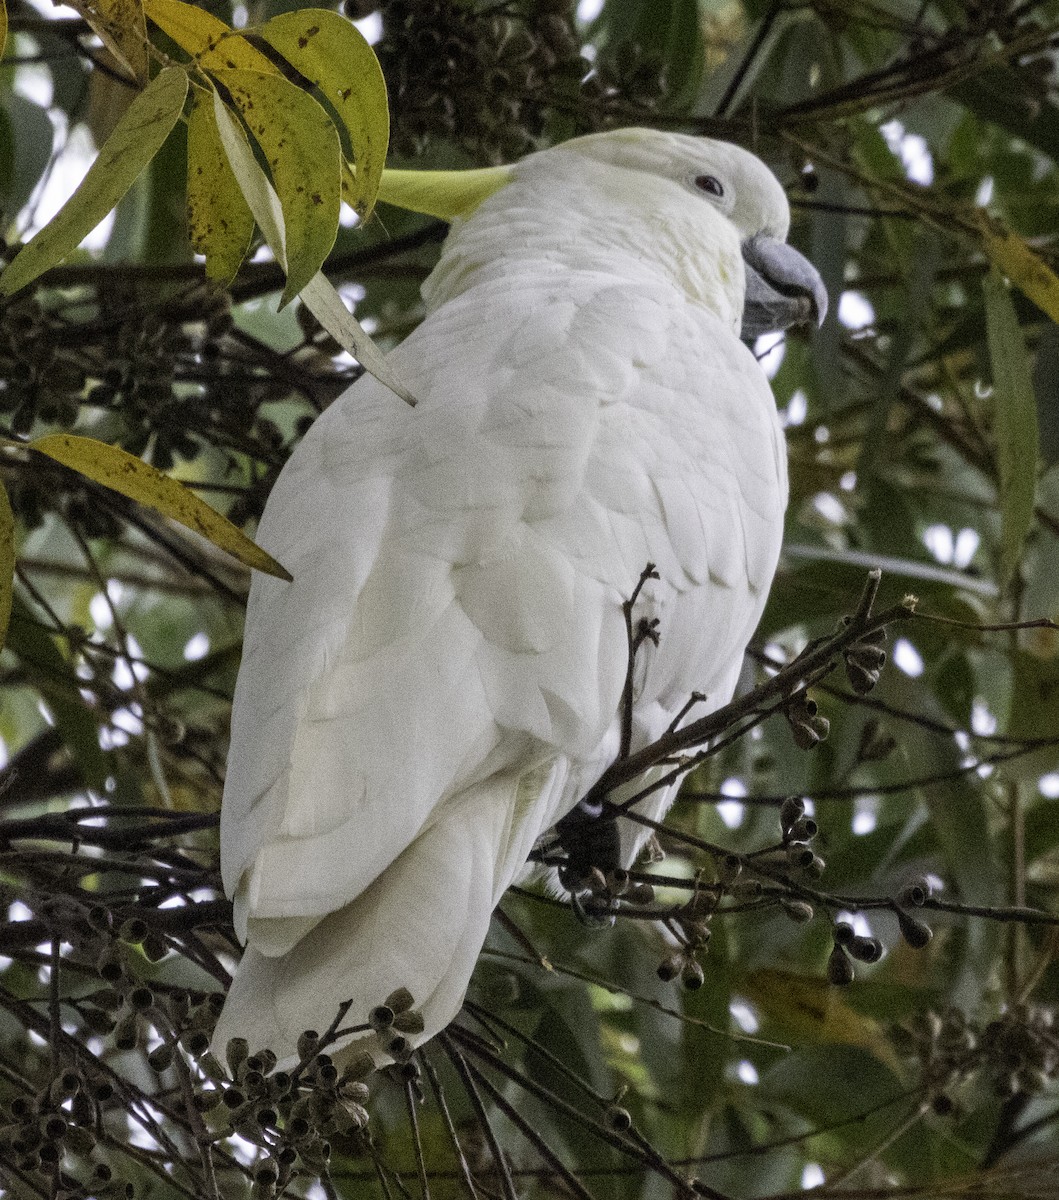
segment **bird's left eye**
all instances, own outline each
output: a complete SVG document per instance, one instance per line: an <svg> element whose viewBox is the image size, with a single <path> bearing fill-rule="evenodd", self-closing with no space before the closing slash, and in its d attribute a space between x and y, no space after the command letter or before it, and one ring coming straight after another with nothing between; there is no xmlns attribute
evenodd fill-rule
<svg viewBox="0 0 1059 1200"><path fill-rule="evenodd" d="M695 177L694 182L696 188L705 193L718 197L723 197L724 193L724 188L720 181L715 177L711 175L700 175Z"/></svg>

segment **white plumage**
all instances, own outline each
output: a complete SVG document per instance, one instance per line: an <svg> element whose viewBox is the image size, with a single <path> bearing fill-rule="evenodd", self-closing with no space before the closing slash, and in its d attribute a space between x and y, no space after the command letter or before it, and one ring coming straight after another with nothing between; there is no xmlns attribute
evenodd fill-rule
<svg viewBox="0 0 1059 1200"><path fill-rule="evenodd" d="M719 142L639 130L597 135L531 156L451 234L424 291L429 315L390 360L418 403L414 410L365 376L323 414L296 450L269 498L257 540L294 574L293 584L257 575L251 591L222 814L222 872L247 946L217 1031L218 1044L237 1034L287 1057L304 1028L325 1029L348 998L351 1024L400 985L409 988L432 1036L456 1014L497 903L540 836L583 795L615 755L627 649L621 607L650 561L661 576L644 590L644 612L659 617L661 638L637 659L634 749L659 735L695 689L715 708L729 699L776 566L787 490L784 446L768 382L738 335L745 295L741 245L755 235L784 239L789 215L780 185L755 157ZM723 198L700 190L706 174L723 184ZM664 811L669 795L652 798L650 812Z"/></svg>

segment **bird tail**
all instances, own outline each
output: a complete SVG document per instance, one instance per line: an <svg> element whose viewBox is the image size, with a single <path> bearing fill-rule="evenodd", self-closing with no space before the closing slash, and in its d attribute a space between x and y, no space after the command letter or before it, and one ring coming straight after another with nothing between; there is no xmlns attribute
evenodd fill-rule
<svg viewBox="0 0 1059 1200"><path fill-rule="evenodd" d="M498 774L439 807L439 815L367 889L345 906L327 915L286 954L268 957L249 945L241 959L214 1036L214 1050L222 1054L231 1036L245 1037L254 1051L269 1047L281 1061L291 1059L302 1031L328 1029L345 1000L353 1001L342 1025L358 1025L397 988L407 988L424 1019L423 1041L442 1030L460 1009L468 981L487 934L492 911L551 816L554 770L550 764L522 775ZM341 1039L369 1050L380 1065L388 1059L376 1040L369 1043L362 1037Z"/></svg>

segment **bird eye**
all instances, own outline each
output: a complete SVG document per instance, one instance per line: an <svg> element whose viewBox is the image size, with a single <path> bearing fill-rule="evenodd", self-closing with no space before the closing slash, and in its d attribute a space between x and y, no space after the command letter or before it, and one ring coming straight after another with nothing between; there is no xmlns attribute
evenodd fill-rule
<svg viewBox="0 0 1059 1200"><path fill-rule="evenodd" d="M724 193L724 188L720 181L715 177L711 175L700 175L695 177L694 182L696 188L705 193L718 197L723 197Z"/></svg>

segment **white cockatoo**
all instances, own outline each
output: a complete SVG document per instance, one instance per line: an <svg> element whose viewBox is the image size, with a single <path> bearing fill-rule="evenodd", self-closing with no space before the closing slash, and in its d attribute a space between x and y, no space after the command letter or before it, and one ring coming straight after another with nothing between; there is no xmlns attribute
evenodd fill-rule
<svg viewBox="0 0 1059 1200"><path fill-rule="evenodd" d="M667 729L694 690L707 696L696 715L729 701L777 565L787 493L785 446L769 383L740 336L823 315L827 300L815 269L785 242L790 212L780 183L759 159L733 144L634 128L583 137L490 172L389 175L381 195L455 219L438 264L422 288L428 316L388 359L418 404L412 409L371 376L360 379L315 422L280 475L263 514L257 540L293 573L293 583L258 575L251 589L221 820L222 873L246 947L216 1032L218 1047L236 1034L288 1058L305 1028L327 1029L344 1000L353 1025L398 987L410 990L430 1038L457 1014L496 905L541 836L574 807L618 753L628 647L622 608L651 562L658 574L641 592L637 613L658 618L659 639L636 654L633 751ZM661 816L673 789L653 794L642 811ZM637 829L630 829L623 852L635 853Z"/></svg>

